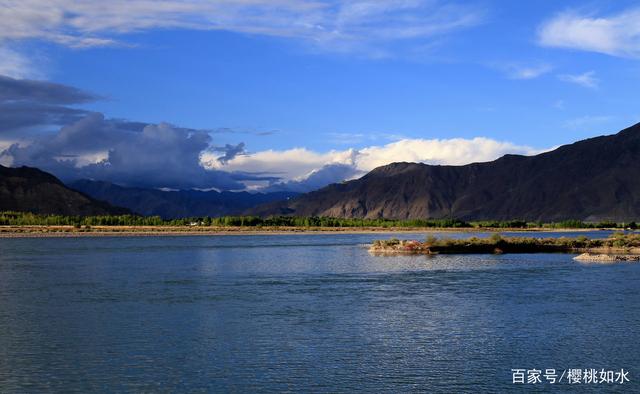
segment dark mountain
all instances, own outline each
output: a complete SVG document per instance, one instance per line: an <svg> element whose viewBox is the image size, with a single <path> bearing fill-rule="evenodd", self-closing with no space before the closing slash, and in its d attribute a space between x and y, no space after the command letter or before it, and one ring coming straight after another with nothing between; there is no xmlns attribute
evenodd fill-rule
<svg viewBox="0 0 640 394"><path fill-rule="evenodd" d="M640 123L613 135L593 138L560 147L552 151L534 156L507 155L495 161L458 166L436 166L412 163L395 163L375 169L360 179L329 186L284 202L264 205L250 212L259 215L281 214L303 216L361 217L372 218L438 218L451 217L467 220L501 220L518 219L552 221L579 219L587 221L611 220L624 221L640 219Z"/></svg>
<svg viewBox="0 0 640 394"><path fill-rule="evenodd" d="M124 187L107 182L85 180L81 180L68 184L73 188L100 200L106 201L114 205L125 207L136 213L147 216L157 215L167 219L186 217L237 215L252 207L274 201L285 200L298 194L290 192L259 193L237 192L197 191L195 190L165 191L154 189Z"/></svg>
<svg viewBox="0 0 640 394"><path fill-rule="evenodd" d="M84 215L126 214L131 212L126 209L115 207L101 201L96 200L75 190L70 189L54 176L35 168L26 167L14 168L5 167L0 165L0 211L14 211L29 212L41 214Z"/></svg>

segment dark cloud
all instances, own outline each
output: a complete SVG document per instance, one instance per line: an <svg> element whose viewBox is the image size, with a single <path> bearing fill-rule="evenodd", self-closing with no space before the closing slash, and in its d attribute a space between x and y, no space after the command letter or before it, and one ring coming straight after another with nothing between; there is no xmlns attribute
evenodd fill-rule
<svg viewBox="0 0 640 394"><path fill-rule="evenodd" d="M34 166L53 173L66 181L84 178L104 180L124 185L147 187L162 187L179 189L198 188L216 188L226 190L244 189L244 185L240 181L248 179L273 181L273 177L263 177L259 175L231 173L205 169L200 162L200 154L210 147L211 137L209 132L176 127L166 123L145 125L140 131L130 123L104 119L102 114L94 113L82 119L62 128L55 134L34 139L29 145L23 146L15 144L2 153L0 158L11 161L13 166L22 165ZM229 155L237 154L245 144L240 144L230 149Z"/></svg>
<svg viewBox="0 0 640 394"><path fill-rule="evenodd" d="M272 184L279 182L281 182L283 178L274 173L268 172L254 172L236 171L232 171L234 172L229 172L235 179L243 181L262 181L262 182L266 181Z"/></svg>
<svg viewBox="0 0 640 394"><path fill-rule="evenodd" d="M45 104L64 105L80 104L98 100L100 97L73 87L46 81L42 81L23 79L17 79L0 75L0 102L15 101L26 101Z"/></svg>
<svg viewBox="0 0 640 394"><path fill-rule="evenodd" d="M143 130L150 123L143 122L131 121L124 119L111 119L108 121L117 124L119 128L124 130L142 132Z"/></svg>
<svg viewBox="0 0 640 394"><path fill-rule="evenodd" d="M0 105L0 131L3 135L20 130L36 126L61 125L71 123L77 121L87 115L88 111L68 107L28 102L2 102Z"/></svg>
<svg viewBox="0 0 640 394"><path fill-rule="evenodd" d="M240 144L234 145L227 144L223 147L216 147L211 150L223 153L223 155L217 159L221 164L225 164L229 161L233 159L237 156L245 153L245 145L242 141Z"/></svg>
<svg viewBox="0 0 640 394"><path fill-rule="evenodd" d="M349 179L361 174L362 172L353 165L343 164L329 164L325 165L319 169L314 171L307 177L301 180L295 180L272 184L264 190L268 192L281 191L290 191L303 193L319 189L330 184L341 182L346 179Z"/></svg>
<svg viewBox="0 0 640 394"><path fill-rule="evenodd" d="M279 132L278 130L257 131L250 129L246 129L232 128L224 127L222 128L217 128L209 130L213 134L250 134L260 136L267 136L275 134Z"/></svg>
<svg viewBox="0 0 640 394"><path fill-rule="evenodd" d="M268 136L273 135L279 132L277 131L279 130L271 130L269 131L257 132L256 135L259 136Z"/></svg>
<svg viewBox="0 0 640 394"><path fill-rule="evenodd" d="M98 99L99 97L76 88L51 82L20 79L16 79L0 75L0 135L8 138L19 136L21 132L38 127L59 126L78 121L91 112L85 110L69 107L68 105L87 103Z"/></svg>
<svg viewBox="0 0 640 394"><path fill-rule="evenodd" d="M245 143L215 148L210 147L212 130L201 130L177 127L166 123L154 124L118 119L106 119L102 114L72 107L71 105L90 102L100 98L76 88L50 82L18 79L0 76L0 134L5 140L16 140L24 142L14 144L0 153L0 163L16 166L25 165L39 168L51 172L65 181L86 178L109 181L124 185L133 186L182 189L193 188L215 188L225 190L245 189L243 181L264 181L272 183L281 180L271 175L229 172L205 169L201 164L200 157L203 152L211 150L223 153L217 160L223 164L244 153Z"/></svg>

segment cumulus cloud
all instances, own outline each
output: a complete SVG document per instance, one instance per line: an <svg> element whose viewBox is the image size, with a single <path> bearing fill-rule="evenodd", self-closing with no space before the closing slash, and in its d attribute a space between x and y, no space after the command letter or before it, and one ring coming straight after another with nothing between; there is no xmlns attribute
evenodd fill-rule
<svg viewBox="0 0 640 394"><path fill-rule="evenodd" d="M264 191L289 190L304 192L319 188L328 184L358 177L376 167L399 161L423 162L433 164L464 164L476 161L488 161L507 153L534 154L535 149L485 138L432 140L402 138L394 142L382 145L374 145L358 150L351 149L316 152L302 147L282 151L270 150L248 153L243 142L221 146L213 145L212 137L217 131L184 128L165 123L156 124L108 118L101 114L73 107L73 105L95 101L98 96L72 87L45 81L22 80L4 76L0 80L0 163L17 166L23 165L34 166L53 173L67 181L83 178L97 179L132 186L179 189L190 188L232 190L251 188ZM22 139L14 138L26 129L39 130Z"/></svg>
<svg viewBox="0 0 640 394"><path fill-rule="evenodd" d="M626 10L618 14L606 16L594 16L572 11L560 13L541 25L538 32L538 43L543 46L573 49L601 53L614 56L631 57L640 57L640 8Z"/></svg>
<svg viewBox="0 0 640 394"><path fill-rule="evenodd" d="M271 174L285 180L301 180L307 177L313 172L328 164L353 164L355 151L351 149L342 151L317 152L304 148L295 148L286 150L266 150L237 156L225 164L219 162L215 152L204 152L201 158L203 164L208 168L236 172Z"/></svg>
<svg viewBox="0 0 640 394"><path fill-rule="evenodd" d="M83 178L99 179L130 186L181 188L245 189L244 181L277 182L280 178L268 174L211 170L203 167L200 157L206 153L221 165L244 153L244 143L216 147L212 145L212 134L216 134L215 130L199 130L174 126L166 123L155 124L117 119L106 119L103 114L89 111L72 106L98 100L98 96L70 86L49 82L0 76L0 164L16 166L24 165L37 167L50 172L67 181Z"/></svg>
<svg viewBox="0 0 640 394"><path fill-rule="evenodd" d="M261 177L204 169L200 161L200 155L210 147L211 137L207 131L180 128L166 123L145 125L141 130L135 130L130 123L106 119L102 114L94 113L74 123L63 127L55 135L42 135L25 145L13 144L0 154L4 162L10 161L13 166L25 165L34 166L53 173L67 181L83 178L105 180L124 185L174 188L178 189L195 188L242 189L244 185L238 181L245 179L253 179Z"/></svg>
<svg viewBox="0 0 640 394"><path fill-rule="evenodd" d="M238 181L261 179L275 181L274 177L263 177L258 174L232 173L205 169L199 159L203 152L211 150L211 131L177 127L166 123L157 124L105 118L102 114L88 111L70 106L98 100L98 96L70 86L44 81L22 79L0 76L0 162L4 164L34 166L53 173L67 181L82 178L90 178L115 182L120 184L152 187L241 189L245 186ZM244 143L217 149L224 153L220 162L232 159L244 151Z"/></svg>
<svg viewBox="0 0 640 394"><path fill-rule="evenodd" d="M223 165L215 160L207 160L203 158L206 165L212 168L248 172L262 171L283 178L285 182L272 182L264 187L264 190L279 190L308 191L333 183L358 177L375 168L389 163L402 161L446 165L458 165L493 160L508 153L529 155L541 152L530 147L479 137L471 139L404 139L384 145L371 146L358 150L351 149L339 151L316 152L301 148L278 151L271 150L253 153L237 157Z"/></svg>
<svg viewBox="0 0 640 394"><path fill-rule="evenodd" d="M599 80L595 76L595 71L590 71L580 74L562 74L557 77L562 81L567 82L579 85L583 87L594 89L598 88Z"/></svg>
<svg viewBox="0 0 640 394"><path fill-rule="evenodd" d="M477 162L491 161L507 153L528 155L538 153L538 151L530 147L517 145L509 142L504 142L482 137L477 137L472 139L455 138L451 139L406 139L381 146L368 147L359 151L358 160L358 166L366 171L396 161L419 162L441 165L460 165Z"/></svg>
<svg viewBox="0 0 640 394"><path fill-rule="evenodd" d="M398 161L423 162L433 164L463 164L494 159L506 153L537 153L530 148L484 138L435 140L401 138L394 142L382 145L374 145L358 150L350 149L316 152L302 147L282 151L270 150L248 153L243 142L218 146L213 144L212 137L224 129L203 130L178 127L167 123L156 124L107 118L102 114L73 107L73 105L96 101L99 96L68 86L45 81L23 80L0 75L0 163L17 166L22 165L34 166L53 173L67 181L83 178L97 179L132 186L179 189L189 188L230 190L257 189L264 191L287 190L303 192L319 188L328 184L358 177L376 167ZM38 130L23 139L26 129ZM383 137L377 136L370 141L379 141Z"/></svg>

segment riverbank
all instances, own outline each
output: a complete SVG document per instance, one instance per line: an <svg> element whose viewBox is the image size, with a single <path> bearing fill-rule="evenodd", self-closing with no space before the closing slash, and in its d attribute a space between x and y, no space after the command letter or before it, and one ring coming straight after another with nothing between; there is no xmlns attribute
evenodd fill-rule
<svg viewBox="0 0 640 394"><path fill-rule="evenodd" d="M593 229L585 229L511 228L504 229L488 228L447 228L403 227L315 227L281 226L266 227L250 226L80 226L54 226L32 225L30 226L0 226L0 238L39 237L73 237L96 236L182 236L247 235L309 234L324 233L364 234L373 233L421 233L442 232L461 233L492 232L575 232L598 231Z"/></svg>
<svg viewBox="0 0 640 394"><path fill-rule="evenodd" d="M565 238L501 237L498 233L488 238L473 237L468 239L438 239L434 237L429 237L423 242L415 240L400 240L396 239L384 240L377 240L370 246L369 251L375 254L490 254L517 253L561 253L586 254L592 258L598 255L619 256L630 255L640 255L640 234L634 233L630 234L616 233L607 238L601 239L590 239L586 237Z"/></svg>

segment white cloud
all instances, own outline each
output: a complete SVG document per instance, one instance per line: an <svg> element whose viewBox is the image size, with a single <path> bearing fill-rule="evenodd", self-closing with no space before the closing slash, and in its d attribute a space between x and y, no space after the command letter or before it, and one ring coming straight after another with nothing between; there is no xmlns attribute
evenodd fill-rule
<svg viewBox="0 0 640 394"><path fill-rule="evenodd" d="M209 152L202 153L201 161L205 167L218 170L273 174L287 180L301 180L316 170L327 164L353 164L355 151L351 149L342 151L316 152L303 148L294 148L282 151L269 150L237 156L226 164L219 163L217 154Z"/></svg>
<svg viewBox="0 0 640 394"><path fill-rule="evenodd" d="M553 69L550 65L546 64L542 64L529 66L525 66L521 65L512 64L505 67L506 72L508 78L513 79L519 79L524 80L537 78L549 72Z"/></svg>
<svg viewBox="0 0 640 394"><path fill-rule="evenodd" d="M202 159L204 167L233 172L263 172L281 177L283 181L302 181L315 174L322 169L332 165L353 167L352 176L359 176L377 167L391 163L403 161L445 165L460 165L476 162L490 161L509 153L530 155L542 152L530 147L480 137L471 139L404 139L384 145L367 147L359 150L350 149L325 152L316 152L303 148L298 148L281 151L269 150L238 156L223 166L212 153L203 154ZM334 179L335 183L343 179Z"/></svg>
<svg viewBox="0 0 640 394"><path fill-rule="evenodd" d="M562 81L577 84L584 87L589 88L596 89L599 84L599 80L595 76L595 71L589 71L581 74L566 74L558 75L558 78Z"/></svg>
<svg viewBox="0 0 640 394"><path fill-rule="evenodd" d="M470 139L455 138L451 139L405 139L381 146L373 146L360 150L357 159L358 168L368 172L376 167L394 162L402 161L446 165L461 165L476 162L491 161L507 153L534 154L539 152L529 147L516 145L512 143L498 141L482 137Z"/></svg>
<svg viewBox="0 0 640 394"><path fill-rule="evenodd" d="M160 0L84 0L6 0L0 9L0 41L32 39L40 39L72 47L83 47L113 45L121 34L159 29L225 30L235 32L302 39L324 49L347 51L377 43L411 39L422 39L478 24L482 13L474 8L444 4L434 0L380 0L376 1L364 0Z"/></svg>
<svg viewBox="0 0 640 394"><path fill-rule="evenodd" d="M8 76L14 78L38 78L42 76L41 73L28 58L28 57L18 52L7 47L0 46L0 75Z"/></svg>
<svg viewBox="0 0 640 394"><path fill-rule="evenodd" d="M601 53L614 56L631 57L640 57L640 9L628 9L618 14L605 17L599 17L581 14L573 11L559 14L542 24L538 32L538 43L543 46L573 49Z"/></svg>
<svg viewBox="0 0 640 394"><path fill-rule="evenodd" d="M122 35L160 29L221 30L239 33L269 36L295 40L315 50L343 53L356 53L371 57L387 57L400 50L398 42L410 42L408 50L425 47L437 40L438 36L481 23L483 12L475 7L449 4L444 4L438 0L226 0L47 0L3 0L0 5L0 74L16 77L41 78L28 56L9 50L9 46L27 40L41 40L73 48L84 48L108 46L131 46Z"/></svg>

